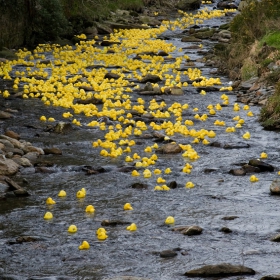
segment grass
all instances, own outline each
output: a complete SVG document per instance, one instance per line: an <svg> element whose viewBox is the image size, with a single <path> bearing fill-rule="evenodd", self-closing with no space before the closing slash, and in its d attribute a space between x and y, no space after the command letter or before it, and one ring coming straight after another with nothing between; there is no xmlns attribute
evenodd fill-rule
<svg viewBox="0 0 280 280"><path fill-rule="evenodd" d="M265 43L269 46L274 47L279 50L280 50L280 31L275 31L273 32L268 34L263 37L260 41L261 44L263 45Z"/></svg>

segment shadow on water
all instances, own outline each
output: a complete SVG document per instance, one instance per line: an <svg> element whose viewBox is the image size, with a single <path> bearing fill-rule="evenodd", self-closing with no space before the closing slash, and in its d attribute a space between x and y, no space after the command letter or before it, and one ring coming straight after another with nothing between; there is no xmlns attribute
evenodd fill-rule
<svg viewBox="0 0 280 280"><path fill-rule="evenodd" d="M173 173L164 176L168 182L176 180L178 187L167 192L154 192L153 188L157 184L155 175L151 179L135 178L128 173L121 173L116 169L124 164L124 156L114 159L99 157L99 149L92 149L91 142L104 136L98 129L78 128L66 135L55 134L44 131L45 127L37 118L41 115L46 115L61 119L62 109L45 107L37 100L1 100L3 106L21 110L16 117L1 124L3 130L8 128L21 134L22 138L39 147L59 147L63 152L62 156L43 156L44 161L50 159L54 164L54 173L48 174L23 171L14 180L26 179L31 196L27 198L10 199L0 202L0 275L9 274L17 275L21 279L34 279L30 276L39 275L38 279L64 279L57 276L45 278L49 275L66 275L72 279L104 279L119 275L134 275L156 280L184 279L183 272L203 265L224 262L245 265L254 268L261 275L279 273L279 245L269 241L270 236L280 231L279 220L279 197L269 196L269 187L272 180L276 178L276 173L258 173L259 182L250 183L249 176L235 177L227 173L238 164L259 156L262 151L266 151L269 156L268 161L278 169L279 161L279 133L264 131L257 121L257 117L250 118L246 117L246 111L242 110L237 114L246 119L245 126L233 134L224 133L225 127L214 126L213 122L217 119L224 120L229 127L234 125L233 117L238 115L231 109L236 97L230 95L230 106L224 108L206 122L195 121L195 128L205 128L214 130L218 135L214 140L223 143L238 143L246 130L251 132L250 148L228 150L199 144L194 147L201 157L198 161L189 161L193 166L193 173L186 175L180 171L187 161L180 155L158 155L157 168L163 169L170 167ZM200 112L204 112L207 105L219 103L221 92L213 92L203 96L191 93L176 97L164 96L165 102L169 105L174 102L189 103L191 108L198 107ZM98 241L95 233L104 219L119 220L137 224L138 230L130 233L123 225L107 228L109 238L105 241ZM164 226L164 219L170 215L176 218L176 225L198 225L204 229L202 235L188 237L172 231L172 227ZM81 168L86 165L103 167L109 172L88 176ZM180 248L176 257L171 259L163 259L158 256L161 250ZM138 143L133 150L143 155L143 148L154 143L151 139L137 139ZM8 245L20 236L33 236L37 241ZM148 183L148 189L138 190L129 187L136 182ZM76 192L83 187L88 191L85 199L76 199ZM84 239L91 244L90 250L79 251L78 247ZM175 135L172 139L185 144L190 143L191 139ZM96 212L91 215L85 213L85 207L90 204L94 205ZM67 230L70 224L75 224L78 228L77 234L69 234ZM128 201L133 205L134 211L123 211L123 205ZM46 222L43 218L46 211L52 211L54 218ZM47 197L56 199L56 204L50 207L45 204ZM187 190L184 186L187 181L195 182L195 188ZM56 197L61 188L67 192L66 198ZM176 37L170 41L179 48L183 45ZM233 233L225 234L219 230L223 227L229 227ZM259 107L251 107L256 117L259 112ZM233 220L222 220L226 216L238 216ZM211 69L203 68L203 74L208 75ZM205 169L214 169L213 173L204 173ZM211 20L210 24L217 24L215 20ZM221 77L222 81L227 82L226 77ZM200 56L194 53L194 59ZM87 120L80 116L82 122Z"/></svg>

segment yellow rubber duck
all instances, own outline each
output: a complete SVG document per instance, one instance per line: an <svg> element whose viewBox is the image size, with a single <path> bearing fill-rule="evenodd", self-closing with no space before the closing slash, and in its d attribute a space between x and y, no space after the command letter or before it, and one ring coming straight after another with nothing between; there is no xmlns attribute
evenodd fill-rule
<svg viewBox="0 0 280 280"><path fill-rule="evenodd" d="M143 171L144 178L150 178L151 176L152 175L150 170L146 169Z"/></svg>
<svg viewBox="0 0 280 280"><path fill-rule="evenodd" d="M210 143L207 139L203 139L202 143L205 145L208 145Z"/></svg>
<svg viewBox="0 0 280 280"><path fill-rule="evenodd" d="M50 212L46 212L44 216L44 219L47 220L52 219L53 218L53 214Z"/></svg>
<svg viewBox="0 0 280 280"><path fill-rule="evenodd" d="M167 185L163 184L165 185L162 185L162 190L165 191L169 191L170 189Z"/></svg>
<svg viewBox="0 0 280 280"><path fill-rule="evenodd" d="M94 213L95 211L95 207L94 209L93 205L88 205L85 210L85 212L90 213Z"/></svg>
<svg viewBox="0 0 280 280"><path fill-rule="evenodd" d="M46 204L48 205L52 205L56 203L50 196L48 199L47 197Z"/></svg>
<svg viewBox="0 0 280 280"><path fill-rule="evenodd" d="M164 172L166 174L170 174L172 172L170 168L166 168Z"/></svg>
<svg viewBox="0 0 280 280"><path fill-rule="evenodd" d="M251 117L254 116L253 112L251 111L250 110L247 114L247 116Z"/></svg>
<svg viewBox="0 0 280 280"><path fill-rule="evenodd" d="M154 187L154 190L157 191L162 191L164 189L162 187L157 185L157 186Z"/></svg>
<svg viewBox="0 0 280 280"><path fill-rule="evenodd" d="M192 188L196 185L195 184L189 181L189 182L186 183L185 187L188 188Z"/></svg>
<svg viewBox="0 0 280 280"><path fill-rule="evenodd" d="M73 233L77 232L77 227L74 225L70 225L68 229L68 230L69 233Z"/></svg>
<svg viewBox="0 0 280 280"><path fill-rule="evenodd" d="M133 210L133 208L130 203L125 203L125 205L123 207L124 210Z"/></svg>
<svg viewBox="0 0 280 280"><path fill-rule="evenodd" d="M100 232L97 236L98 239L101 240L106 240L108 237L106 233L107 232Z"/></svg>
<svg viewBox="0 0 280 280"><path fill-rule="evenodd" d="M135 223L133 223L125 229L128 229L126 230L132 231L136 231L137 229L137 227Z"/></svg>
<svg viewBox="0 0 280 280"><path fill-rule="evenodd" d="M79 198L84 198L86 196L86 192L85 188L83 188L77 192L76 197Z"/></svg>
<svg viewBox="0 0 280 280"><path fill-rule="evenodd" d="M157 183L165 183L167 181L161 177L160 176L157 180Z"/></svg>
<svg viewBox="0 0 280 280"><path fill-rule="evenodd" d="M249 132L245 132L247 133L243 134L243 138L247 140L250 139L250 133Z"/></svg>
<svg viewBox="0 0 280 280"><path fill-rule="evenodd" d="M260 156L260 158L264 159L268 157L268 155L264 152L262 152Z"/></svg>
<svg viewBox="0 0 280 280"><path fill-rule="evenodd" d="M165 221L165 224L170 225L175 223L175 221L174 217L170 216L168 216Z"/></svg>
<svg viewBox="0 0 280 280"><path fill-rule="evenodd" d="M244 105L243 110L249 110L250 109L249 105Z"/></svg>
<svg viewBox="0 0 280 280"><path fill-rule="evenodd" d="M66 196L66 192L63 190L61 190L58 194L59 197L65 197Z"/></svg>
<svg viewBox="0 0 280 280"><path fill-rule="evenodd" d="M131 174L133 176L139 176L140 175L138 171L137 170L133 170Z"/></svg>
<svg viewBox="0 0 280 280"><path fill-rule="evenodd" d="M154 172L155 175L157 175L161 174L161 170L159 169L155 169Z"/></svg>
<svg viewBox="0 0 280 280"><path fill-rule="evenodd" d="M87 241L83 241L81 245L79 247L80 250L85 250L90 248L90 246L88 242Z"/></svg>
<svg viewBox="0 0 280 280"><path fill-rule="evenodd" d="M256 182L260 180L255 176L255 175L251 175L250 180L252 182Z"/></svg>

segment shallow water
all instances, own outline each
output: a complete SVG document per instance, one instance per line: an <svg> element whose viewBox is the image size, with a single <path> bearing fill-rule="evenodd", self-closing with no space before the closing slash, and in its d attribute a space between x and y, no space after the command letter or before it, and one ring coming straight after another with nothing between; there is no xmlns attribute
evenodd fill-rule
<svg viewBox="0 0 280 280"><path fill-rule="evenodd" d="M250 107L255 116L250 118L246 116L247 111L234 112L231 107L235 102L235 96L230 94L230 105L209 118L206 122L195 121L195 128L213 129L218 135L213 141L230 143L245 142L241 136L247 131L251 132L250 149L233 149L229 150L197 144L192 145L201 157L196 161L189 161L194 166L191 175L180 172L187 160L180 155L158 155L157 165L149 167L152 171L156 168L163 170L169 166L173 173L163 176L168 182L176 180L178 187L167 192L153 192L157 176L153 175L151 179L136 178L127 173L117 172L117 167L124 165L124 156L117 159L103 158L99 156L100 149L93 149L91 143L105 134L97 129L78 128L66 135L62 135L43 132L46 124L39 122L39 115L49 115L61 120L62 109L46 107L38 100L1 100L2 106L20 110L14 118L1 123L0 127L3 132L7 128L19 133L23 139L43 148L55 146L62 150L63 156L45 156L41 158L54 162L56 172L51 174L34 173L24 169L14 180L25 178L29 183L27 189L33 194L27 198L9 199L0 203L0 275L14 274L21 279L30 279L34 276L68 276L74 279L104 279L122 275L131 275L157 280L184 279L183 272L204 265L225 262L236 264L243 264L256 270L256 276L245 279L258 279L263 275L280 273L278 257L280 250L280 245L269 241L270 237L280 231L279 220L279 197L271 196L268 190L272 180L276 178L279 167L279 133L264 131L258 122L259 107ZM227 174L229 170L252 158L258 157L263 150L268 153L267 162L276 166L276 173L258 173L259 182L251 183L248 176L238 177ZM194 115L191 108L199 107L199 114L206 112L206 105L221 102L221 92L208 93L205 97L192 90L182 96L159 96L169 105L174 102L187 103L191 106L186 112L190 115ZM103 219L116 219L136 223L138 228L136 232L128 232L125 226L107 227L109 238L105 241L98 241L95 232ZM171 227L164 225L164 219L170 215L176 218L176 225L198 225L204 229L202 235L189 237L171 231ZM224 132L226 128L212 125L216 119L226 121L226 127L236 125L232 118L238 114L246 120L242 129L230 134ZM85 165L102 166L109 172L88 176L79 168ZM134 138L139 142L132 150L144 156L143 148L154 143L152 139L140 139ZM20 244L8 245L7 241L13 241L20 236L36 236L39 241ZM158 252L180 247L177 257L170 259L161 259ZM133 182L143 182L149 185L148 190L140 190L129 188ZM175 135L170 138L184 144L191 143L192 138ZM76 199L76 192L83 187L87 189L87 196L83 199ZM84 239L92 245L89 250L79 251L78 247ZM93 204L96 210L93 215L85 214L84 209L89 204ZM70 224L75 224L78 228L77 234L69 234L67 230ZM47 222L43 218L45 211L51 211L55 217ZM46 206L45 201L48 196L54 198L57 203L52 206ZM179 47L189 45L175 38L169 41ZM129 201L135 210L123 212L123 205ZM187 51L192 60L200 57L196 50ZM187 190L184 186L187 181L195 182L195 188ZM56 197L61 188L67 192L67 196L63 199ZM233 233L225 234L219 231L224 226L229 227ZM208 20L207 24L212 25L229 19ZM212 69L204 67L202 71L204 76L208 76ZM233 220L221 220L226 216L239 216ZM208 167L216 170L210 173L203 172ZM83 116L79 116L83 124L89 122ZM206 48L210 48L211 42L205 42ZM227 77L221 77L222 82L228 82ZM132 100L136 100L139 96L135 94ZM144 97L148 101L154 97ZM33 124L34 128L26 127ZM183 116L184 120L190 116ZM184 256L181 252L188 252Z"/></svg>

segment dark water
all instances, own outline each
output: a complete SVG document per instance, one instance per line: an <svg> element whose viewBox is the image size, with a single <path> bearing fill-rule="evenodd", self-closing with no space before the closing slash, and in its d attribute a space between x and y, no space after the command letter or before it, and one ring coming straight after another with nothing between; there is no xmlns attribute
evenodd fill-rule
<svg viewBox="0 0 280 280"><path fill-rule="evenodd" d="M68 276L74 279L103 279L124 275L138 276L156 280L184 279L183 273L199 266L224 262L235 264L243 264L256 270L256 276L241 279L258 279L263 275L280 273L279 260L280 245L268 240L280 230L279 198L269 194L269 186L276 177L279 166L279 133L264 131L258 122L259 107L250 107L255 117L246 117L247 112L242 109L238 112L232 111L235 95L229 95L230 104L204 122L194 120L192 108L199 107L199 114L208 113L207 105L221 102L221 92L208 93L205 97L192 90L182 96L159 96L169 105L175 102L188 103L190 106L182 120L190 118L196 122L194 128L214 129L217 138L209 140L224 143L246 142L241 136L247 131L251 132L250 149L233 149L229 150L197 144L191 144L201 157L195 161L189 161L193 166L193 173L184 175L181 171L187 160L180 155L158 155L157 165L148 167L150 170L172 168L172 174L162 175L168 182L176 180L178 187L167 192L153 192L157 176L153 175L150 180L117 171L117 167L128 164L124 162L125 154L116 160L99 156L100 149L93 149L91 143L105 134L97 129L84 127L78 128L66 135L62 135L44 132L46 124L39 121L40 115L51 115L60 121L63 110L44 106L39 100L0 100L2 106L20 110L15 117L0 124L2 132L7 128L19 132L22 138L41 148L54 146L62 150L63 156L45 156L41 158L54 162L56 172L51 174L34 173L26 168L14 179L20 181L23 177L29 182L27 189L33 194L27 198L9 199L0 203L0 279L6 279L1 275L14 274L20 279L30 279L34 276ZM258 157L264 150L268 155L267 161L276 167L276 172L256 174L260 182L251 183L248 175L241 177L234 177L227 172L252 158ZM108 237L107 241L98 241L95 232L103 219L117 219L137 224L138 229L135 233L127 231L125 226L107 227ZM163 225L167 216L175 216L175 225L198 225L204 229L202 235L189 237L171 231L171 227ZM102 166L110 172L88 176L79 168L85 165ZM225 133L225 128L236 124L232 119L236 114L245 119L245 125L234 133ZM144 147L155 144L152 139L133 138L139 142L132 150L144 156ZM180 247L177 257L170 259L160 259L158 252ZM12 245L7 244L20 236L34 236L39 241ZM133 182L143 182L149 185L148 190L137 190L129 187ZM188 144L194 139L176 134L171 137L179 143ZM88 191L85 199L76 199L76 192L83 187ZM79 246L83 240L87 240L92 247L88 250L78 250ZM88 204L93 204L96 210L93 215L86 214L84 210ZM70 235L67 230L72 223L78 227L78 232ZM43 218L46 211L52 211L54 218L46 222ZM48 207L45 202L49 196L55 199L57 204ZM212 125L216 119L226 121L226 127ZM123 211L123 205L129 201L135 210ZM178 47L188 45L175 38L171 42ZM210 25L226 22L228 18L206 22ZM65 198L56 197L61 188L68 192ZM227 226L233 231L229 234L220 233L221 228ZM189 56L194 59L199 57L196 50L188 51ZM188 180L196 184L192 190L184 187ZM202 68L202 74L208 78L212 69ZM221 220L226 216L239 216L233 220ZM89 122L84 116L78 116L82 123ZM216 171L209 173L203 171L210 168ZM224 83L229 82L226 77L220 77ZM212 44L206 41L206 50ZM132 100L136 100L139 96L135 94ZM145 97L146 101L154 97ZM34 128L26 127L33 124Z"/></svg>

